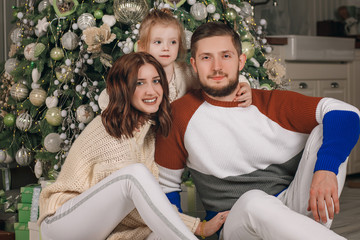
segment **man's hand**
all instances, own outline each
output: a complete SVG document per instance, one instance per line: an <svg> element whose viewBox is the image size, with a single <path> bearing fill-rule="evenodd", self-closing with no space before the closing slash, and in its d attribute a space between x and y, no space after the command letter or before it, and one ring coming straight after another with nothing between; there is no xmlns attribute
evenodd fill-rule
<svg viewBox="0 0 360 240"><path fill-rule="evenodd" d="M334 218L334 211L337 215L340 210L338 194L338 184L336 174L330 171L321 170L315 172L313 177L312 182L310 189L310 195L308 209L306 210L310 211L311 210L315 220L319 223L320 219L323 223L327 223L326 210L327 209L330 220Z"/></svg>

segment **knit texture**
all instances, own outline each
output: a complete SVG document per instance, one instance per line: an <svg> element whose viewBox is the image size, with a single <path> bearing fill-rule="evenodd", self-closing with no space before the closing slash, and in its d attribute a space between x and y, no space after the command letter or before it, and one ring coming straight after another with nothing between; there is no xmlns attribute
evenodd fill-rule
<svg viewBox="0 0 360 240"><path fill-rule="evenodd" d="M155 136L151 128L151 123L145 123L140 129L140 131L134 131L134 138L114 138L107 133L101 120L101 116L97 116L83 131L73 144L59 175L56 182L42 190L39 202L40 208L40 216L38 222L39 226L44 218L55 213L57 208L70 199L75 197L88 189L117 170L134 163L141 163L145 165L156 178L158 178L158 169L154 162L154 148ZM152 232L143 221L135 208L115 229L108 239L144 239ZM191 230L193 230L194 225L198 220L193 217L192 222L188 225Z"/></svg>

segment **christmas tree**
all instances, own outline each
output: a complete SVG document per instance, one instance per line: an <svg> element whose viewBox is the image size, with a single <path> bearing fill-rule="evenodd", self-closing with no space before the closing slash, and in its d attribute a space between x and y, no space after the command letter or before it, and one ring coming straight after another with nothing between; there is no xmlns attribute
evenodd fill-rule
<svg viewBox="0 0 360 240"><path fill-rule="evenodd" d="M187 0L175 1L159 0L155 1L145 0L27 0L23 6L14 8L14 21L17 26L11 30L10 37L12 42L9 58L2 66L0 85L0 105L1 109L0 124L0 166L5 167L28 166L33 169L37 178L55 179L64 161L73 142L90 121L99 113L98 96L104 88L106 75L114 60L124 54L136 51L139 26L143 17L153 8L169 8L185 27L187 47L189 48L192 33L199 25L208 21L223 21L240 33L243 51L247 57L246 65L240 76L247 79L253 88L275 89L283 86L284 69L275 59L265 56L264 53L270 53L271 49L266 43L266 20L262 19L259 24L254 23L252 2L239 0Z"/></svg>

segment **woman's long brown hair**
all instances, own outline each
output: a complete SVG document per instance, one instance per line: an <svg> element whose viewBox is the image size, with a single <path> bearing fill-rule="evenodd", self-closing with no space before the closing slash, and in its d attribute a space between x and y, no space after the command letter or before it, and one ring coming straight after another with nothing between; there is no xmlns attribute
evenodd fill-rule
<svg viewBox="0 0 360 240"><path fill-rule="evenodd" d="M109 103L107 107L102 113L102 121L107 132L112 136L117 138L126 137L133 137L133 131L146 121L151 120L155 121L156 127L162 135L167 136L170 130L171 124L171 112L170 103L168 95L169 91L165 73L160 63L153 57L149 54L144 52L137 52L124 55L115 61L108 74L106 80L107 88L107 92L109 96ZM146 64L150 64L154 66L160 77L160 83L163 89L163 98L159 108L158 112L150 115L144 113L138 110L131 105L131 99L136 88L136 84L138 77L138 72L141 66Z"/></svg>

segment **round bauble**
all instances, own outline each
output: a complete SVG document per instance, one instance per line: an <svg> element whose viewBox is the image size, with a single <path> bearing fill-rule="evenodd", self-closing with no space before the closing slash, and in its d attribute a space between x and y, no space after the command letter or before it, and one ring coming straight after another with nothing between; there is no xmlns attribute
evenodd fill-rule
<svg viewBox="0 0 360 240"><path fill-rule="evenodd" d="M56 69L55 72L56 78L61 82L65 82L70 81L73 77L73 68L69 66L63 65L62 65ZM66 70L63 70L64 69Z"/></svg>
<svg viewBox="0 0 360 240"><path fill-rule="evenodd" d="M99 9L98 9L94 11L94 17L97 19L102 19L102 18L104 15L103 11Z"/></svg>
<svg viewBox="0 0 360 240"><path fill-rule="evenodd" d="M77 121L87 124L88 123L94 118L94 113L92 107L86 104L78 107L76 111L76 117Z"/></svg>
<svg viewBox="0 0 360 240"><path fill-rule="evenodd" d="M58 98L54 96L50 96L52 97L47 97L45 101L47 108L49 108L49 109L57 106L58 102Z"/></svg>
<svg viewBox="0 0 360 240"><path fill-rule="evenodd" d="M255 50L253 43L249 42L244 42L240 43L242 44L242 52L246 55L247 59L251 59L254 56Z"/></svg>
<svg viewBox="0 0 360 240"><path fill-rule="evenodd" d="M27 87L24 84L20 83L16 83L11 87L10 91L10 95L16 100L19 101L21 101L28 97L29 91Z"/></svg>
<svg viewBox="0 0 360 240"><path fill-rule="evenodd" d="M10 39L14 42L12 43L18 44L16 43L21 43L22 39L22 32L21 28L17 28L13 29L10 33Z"/></svg>
<svg viewBox="0 0 360 240"><path fill-rule="evenodd" d="M37 43L34 49L34 56L37 57L41 55L46 48L46 46L42 43Z"/></svg>
<svg viewBox="0 0 360 240"><path fill-rule="evenodd" d="M116 19L114 15L105 15L102 17L102 21L110 27L113 27L111 26L115 25L116 21Z"/></svg>
<svg viewBox="0 0 360 240"><path fill-rule="evenodd" d="M87 29L89 27L93 27L97 24L96 23L95 19L93 15L89 13L84 13L80 15L77 21L77 24L80 29L83 30Z"/></svg>
<svg viewBox="0 0 360 240"><path fill-rule="evenodd" d="M55 107L48 109L45 116L46 120L49 124L53 126L57 126L61 125L62 121L63 120L61 116L61 112L60 108L56 107Z"/></svg>
<svg viewBox="0 0 360 240"><path fill-rule="evenodd" d="M114 0L114 4L113 6L114 10L114 14L117 20L118 21L125 24L135 24L141 21L148 12L149 10L148 4L146 0Z"/></svg>
<svg viewBox="0 0 360 240"><path fill-rule="evenodd" d="M233 8L227 8L225 12L226 19L229 21L234 21L236 19L237 15L237 13L235 9Z"/></svg>
<svg viewBox="0 0 360 240"><path fill-rule="evenodd" d="M253 39L253 38L252 34L248 31L245 31L247 32L243 35L241 35L241 41L252 41Z"/></svg>
<svg viewBox="0 0 360 240"><path fill-rule="evenodd" d="M26 149L24 146L16 152L15 159L17 163L21 166L27 166L31 163L32 159L32 156L30 150Z"/></svg>
<svg viewBox="0 0 360 240"><path fill-rule="evenodd" d="M35 106L39 107L39 106L43 105L47 96L47 93L44 89L40 88L36 88L31 91L29 97L30 102Z"/></svg>
<svg viewBox="0 0 360 240"><path fill-rule="evenodd" d="M40 2L38 6L38 10L40 13L45 10L49 5L50 7L50 5L49 1L53 1L51 0L44 0Z"/></svg>
<svg viewBox="0 0 360 240"><path fill-rule="evenodd" d="M61 139L59 134L55 133L51 133L47 135L44 140L44 146L47 151L53 153L55 153L61 150L61 147L62 139Z"/></svg>
<svg viewBox="0 0 360 240"><path fill-rule="evenodd" d="M10 59L6 60L5 64L4 68L5 66L5 71L10 74L14 69L15 71L15 69L19 63L19 62L20 61L15 58L8 58Z"/></svg>
<svg viewBox="0 0 360 240"><path fill-rule="evenodd" d="M245 18L251 16L253 12L253 8L250 3L246 2L242 2L242 7L240 9L240 14Z"/></svg>
<svg viewBox="0 0 360 240"><path fill-rule="evenodd" d="M16 119L15 115L11 113L8 113L4 116L3 121L5 126L10 127L14 126Z"/></svg>
<svg viewBox="0 0 360 240"><path fill-rule="evenodd" d="M32 61L36 61L38 58L34 56L36 43L31 43L27 45L26 45L24 49L24 55L27 60Z"/></svg>
<svg viewBox="0 0 360 240"><path fill-rule="evenodd" d="M197 2L191 6L190 11L191 15L197 20L199 21L204 20L207 16L208 13L206 7L203 3Z"/></svg>
<svg viewBox="0 0 360 240"><path fill-rule="evenodd" d="M31 126L33 122L33 120L30 114L26 112L25 113L21 113L16 119L16 125L19 130L24 131L28 131Z"/></svg>
<svg viewBox="0 0 360 240"><path fill-rule="evenodd" d="M78 46L79 42L79 38L77 34L73 32L69 31L62 36L61 41L63 47L68 50L73 50Z"/></svg>
<svg viewBox="0 0 360 240"><path fill-rule="evenodd" d="M58 47L54 47L50 52L50 56L53 60L57 61L62 59L64 57L64 53L63 49L62 49Z"/></svg>

